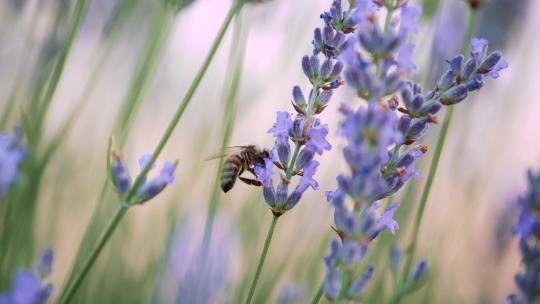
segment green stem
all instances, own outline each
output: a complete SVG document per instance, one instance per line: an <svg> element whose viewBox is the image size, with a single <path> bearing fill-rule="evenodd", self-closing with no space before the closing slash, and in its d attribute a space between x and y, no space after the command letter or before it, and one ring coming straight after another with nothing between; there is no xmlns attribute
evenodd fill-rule
<svg viewBox="0 0 540 304"><path fill-rule="evenodd" d="M292 156L291 161L288 168L287 169L286 174L286 178L289 179L291 178L294 172L294 168L298 157L301 146L300 144L296 144L295 149Z"/></svg>
<svg viewBox="0 0 540 304"><path fill-rule="evenodd" d="M153 152L151 158L147 163L135 180L133 186L126 197L126 201L131 201L138 190L147 174L170 138L182 116L186 108L189 104L207 70L233 18L242 6L242 0L233 2L230 8L207 55L182 101Z"/></svg>
<svg viewBox="0 0 540 304"><path fill-rule="evenodd" d="M322 282L319 287L315 296L312 302L312 304L318 304L323 294L324 290L324 282Z"/></svg>
<svg viewBox="0 0 540 304"><path fill-rule="evenodd" d="M162 1L158 8L158 12L152 18L150 30L143 54L142 58L144 58L142 62L137 68L135 75L132 80L129 90L116 119L116 125L114 129L117 133L118 143L119 147L123 147L127 139L127 135L130 130L139 108L144 95L147 89L150 84L156 69L160 61L162 50L168 34L172 20L172 13L166 2Z"/></svg>
<svg viewBox="0 0 540 304"><path fill-rule="evenodd" d="M79 30L82 22L83 16L87 6L87 0L78 0L75 9L75 13L66 45L63 49L53 70L50 81L42 98L38 106L39 106L38 112L40 115L38 119L36 132L41 132L41 125L45 118L55 92L58 86L59 81L64 69L66 61Z"/></svg>
<svg viewBox="0 0 540 304"><path fill-rule="evenodd" d="M118 225L127 212L130 206L122 202L118 207L116 211L103 232L99 238L95 247L91 250L90 255L83 265L81 269L75 275L73 282L69 286L65 294L65 297L59 301L60 304L69 303L72 299L75 293L97 258L115 230Z"/></svg>
<svg viewBox="0 0 540 304"><path fill-rule="evenodd" d="M386 33L390 25L392 16L394 11L394 7L393 4L392 4L387 7L387 14L385 19L384 28L384 33Z"/></svg>
<svg viewBox="0 0 540 304"><path fill-rule="evenodd" d="M412 265L418 240L418 236L423 216L429 195L435 178L449 128L451 123L454 110L454 107L450 106L447 110L435 148L428 175L425 186L423 190L418 208L415 217L413 226L412 239L410 244L407 249L407 255L401 279L401 284L403 284L409 275ZM475 22L475 11L471 10L470 9L469 14L467 30L464 40L463 47L463 53L466 53L468 49L468 43L472 36ZM397 300L398 304L401 296Z"/></svg>
<svg viewBox="0 0 540 304"><path fill-rule="evenodd" d="M236 18L232 46L230 50L229 59L230 64L227 70L227 76L232 74L232 78L225 90L225 102L223 111L222 126L223 133L222 136L221 151L224 151L229 144L235 120L238 95L243 66L245 50L247 41L246 34L242 32L242 20L240 13ZM209 202L203 239L201 250L201 262L204 265L210 242L215 216L220 200L221 189L219 185L221 178L221 173L223 166L223 161L220 160Z"/></svg>
<svg viewBox="0 0 540 304"><path fill-rule="evenodd" d="M267 235L262 253L261 254L253 281L252 281L248 296L248 297L245 303L247 304L251 303L261 272L265 261L266 257L272 238L275 228L277 221L279 217L274 215L272 219L272 222Z"/></svg>

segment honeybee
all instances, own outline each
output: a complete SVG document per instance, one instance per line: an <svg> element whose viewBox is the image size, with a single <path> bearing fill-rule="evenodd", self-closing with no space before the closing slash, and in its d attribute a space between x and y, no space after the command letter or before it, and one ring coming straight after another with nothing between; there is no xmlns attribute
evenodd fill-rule
<svg viewBox="0 0 540 304"><path fill-rule="evenodd" d="M264 166L264 159L269 158L270 154L269 150L260 148L255 145L241 145L239 146L227 147L228 153L222 154L208 158L207 160L220 158L226 156L220 174L220 186L224 193L225 193L232 189L237 179L237 178L249 185L261 186L261 182L253 178L247 178L241 176L244 171L251 172L255 177L254 166L258 164Z"/></svg>

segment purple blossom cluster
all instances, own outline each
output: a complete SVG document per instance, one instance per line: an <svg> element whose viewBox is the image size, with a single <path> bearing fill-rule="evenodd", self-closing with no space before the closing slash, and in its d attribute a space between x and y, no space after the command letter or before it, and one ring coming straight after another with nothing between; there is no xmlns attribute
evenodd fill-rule
<svg viewBox="0 0 540 304"><path fill-rule="evenodd" d="M515 276L515 280L519 293L510 295L508 298L510 303L516 304L537 303L540 299L540 173L535 173L528 171L528 187L525 193L519 198L518 203L521 209L518 222L514 227L513 231L515 235L519 236L519 245L522 257L522 264L525 266L523 272L519 273Z"/></svg>
<svg viewBox="0 0 540 304"><path fill-rule="evenodd" d="M174 162L167 161L164 165L157 177L148 181L144 179L136 194L136 203L143 203L157 196L160 192L164 190L166 186L174 181L174 172L176 168L176 163ZM115 188L120 195L125 195L132 189L132 180L126 163L120 153L114 150L111 154L112 159L111 164L110 171L112 182ZM139 165L141 172L151 158L151 154L143 154L139 160ZM153 163L151 168L156 167Z"/></svg>
<svg viewBox="0 0 540 304"><path fill-rule="evenodd" d="M18 181L20 165L26 157L26 148L22 141L21 132L17 127L14 134L0 133L0 200L4 198L10 187Z"/></svg>
<svg viewBox="0 0 540 304"><path fill-rule="evenodd" d="M386 229L393 233L399 228L392 217L399 204L394 202L380 212L380 200L398 192L410 178L420 177L415 168L415 161L427 152L427 146L420 144L412 145L425 135L430 125L437 123L436 115L442 107L456 104L464 100L470 92L478 90L483 86L485 77L497 78L499 71L508 66L498 51L487 54L487 40L472 39L471 44L471 56L465 61L464 55L459 55L448 61L450 68L438 81L435 88L424 94L420 85L408 81L404 78L416 68L411 59L414 45L406 42L408 36L419 31L417 20L421 13L421 8L402 1L392 4L383 1L361 0L356 2L356 9L351 18L357 24L352 37L347 40L343 55L346 66L345 75L346 83L356 91L359 97L367 100L367 106L354 110L342 105L341 112L345 116L338 133L347 141L342 153L351 173L337 176L338 189L327 193L327 198L334 207L335 229L339 238L332 241L329 255L325 258L326 272L324 289L326 296L335 301L358 300L374 271L374 266L363 266L362 261L367 254L371 242ZM410 291L425 277L427 265L426 261L420 261L404 286ZM390 15L383 31L377 22L378 12L383 6L389 14L397 13L395 19ZM366 270L358 275L362 266ZM396 259L396 269L400 265Z"/></svg>
<svg viewBox="0 0 540 304"><path fill-rule="evenodd" d="M41 254L39 258L36 262L33 269L22 269L17 271L14 276L10 289L0 295L0 304L29 303L36 304L41 304L46 302L52 294L53 289L52 284L48 283L47 280L52 271L52 265L54 253L51 248L46 248Z"/></svg>
<svg viewBox="0 0 540 304"><path fill-rule="evenodd" d="M316 154L321 155L332 148L326 137L329 132L327 125L321 122L317 115L324 111L328 104L335 89L342 85L343 81L340 76L344 66L340 59L341 54L347 45L347 35L354 30L356 23L351 17L355 15L354 6L344 11L339 0L335 0L329 11L321 14L321 18L324 22L324 27L315 29L313 41L313 54L302 58L301 65L305 75L313 86L307 95L298 85L292 89L293 105L296 115L292 115L288 112L277 112L277 121L269 131L275 139L275 144L270 159L266 159L264 166L256 166L255 171L257 178L263 185L263 195L266 202L271 208L274 214L278 216L291 209L299 202L304 192L309 188L317 190L319 186L313 177L319 165L319 161L313 160ZM276 188L273 182L275 167L280 170L280 181ZM301 176L293 191L289 191L292 176Z"/></svg>

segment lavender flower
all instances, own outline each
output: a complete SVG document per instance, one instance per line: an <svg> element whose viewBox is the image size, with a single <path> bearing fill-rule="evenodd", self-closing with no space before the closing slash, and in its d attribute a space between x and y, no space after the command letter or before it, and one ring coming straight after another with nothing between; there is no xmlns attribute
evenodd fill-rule
<svg viewBox="0 0 540 304"><path fill-rule="evenodd" d="M326 138L329 132L328 126L322 123L316 116L325 110L331 99L333 91L342 85L343 81L340 76L344 66L340 59L342 51L347 47L346 36L355 30L356 24L352 17L354 13L354 5L344 12L340 0L334 0L329 11L320 15L325 24L323 28L318 28L314 31L313 48L313 54L304 56L301 61L302 70L312 86L309 94L305 94L299 85L294 87L292 93L294 109L297 113L294 119L289 112L277 112L276 124L267 132L272 134L275 140L275 145L270 159L265 160L264 164L255 166L254 171L258 180L263 184L263 195L266 202L271 208L274 215L279 216L296 206L307 188L318 189L318 184L313 178L319 163L314 159L315 155L321 155L332 148ZM275 166L281 171L278 185L274 186L273 179ZM293 176L300 176L293 188L291 184Z"/></svg>
<svg viewBox="0 0 540 304"><path fill-rule="evenodd" d="M535 173L528 171L528 187L525 193L519 198L518 203L521 209L519 219L512 232L519 237L519 245L522 256L522 264L525 266L523 272L519 273L515 276L515 281L519 292L508 297L510 303L536 303L540 298L540 196L540 173Z"/></svg>
<svg viewBox="0 0 540 304"><path fill-rule="evenodd" d="M167 185L173 183L174 179L174 172L176 168L176 162L166 162L157 177L148 181L145 178L137 191L136 196L135 203L141 204L153 198L163 191ZM127 165L119 152L113 150L111 158L112 158L110 171L112 183L119 194L123 196L131 190L132 186L132 180ZM145 154L140 157L139 161L140 171L144 168L151 159L151 154ZM151 164L151 168L155 168L155 164Z"/></svg>
<svg viewBox="0 0 540 304"><path fill-rule="evenodd" d="M11 288L4 293L0 295L0 304L38 304L45 303L52 293L53 288L51 283L47 283L47 279L50 275L52 267L53 257L53 252L49 247L42 252L33 269L21 269L16 272L13 278Z"/></svg>
<svg viewBox="0 0 540 304"><path fill-rule="evenodd" d="M188 211L178 222L168 246L165 268L158 285L160 301L162 303L194 304L231 302L229 290L234 286L234 282L238 277L238 266L236 262L241 260L241 241L239 233L230 217L223 213L217 213L215 221L215 229L204 265L201 265L201 244L203 236L199 232L204 226L204 213L197 211Z"/></svg>
<svg viewBox="0 0 540 304"><path fill-rule="evenodd" d="M26 156L26 148L22 141L22 135L20 130L16 127L15 134L0 133L0 200L4 198L9 189L18 181L20 166Z"/></svg>
<svg viewBox="0 0 540 304"><path fill-rule="evenodd" d="M291 304L304 303L306 295L306 290L305 286L300 285L291 283L289 283L282 286L279 290L277 301L278 304Z"/></svg>
<svg viewBox="0 0 540 304"><path fill-rule="evenodd" d="M340 240L332 241L330 253L325 259L326 268L325 293L329 298L338 302L345 300L357 300L374 269L370 265L363 275L358 276L358 269L368 252L370 242L386 229L394 234L399 225L391 217L400 204L393 203L377 216L380 205L378 201L399 191L410 178L419 176L415 168L416 161L427 152L427 146L419 145L409 148L404 147L414 143L427 133L430 125L437 123L436 115L442 107L456 104L464 100L469 93L482 87L486 76L496 78L501 70L508 67L499 51L487 54L487 41L473 39L470 58L464 63L464 55L459 55L448 61L450 68L440 79L434 89L424 94L420 86L402 78L416 68L411 60L414 45L406 43L406 37L419 31L417 20L422 10L401 0L394 4L379 1L391 14L396 9L400 16L399 23L389 23L383 32L376 21L377 8L371 1L357 1L357 10L364 9L354 15L358 26L356 35L348 40L343 55L346 64L345 77L349 85L368 102L367 108L353 110L343 106L341 110L345 117L339 132L345 139L347 144L343 151L344 158L350 168L349 173L337 176L338 189L327 193L327 199L333 204L335 228ZM421 261L405 283L403 292L409 292L421 286L426 272L426 261ZM396 272L400 262L394 261L394 267ZM399 91L404 108L399 106ZM345 202L349 197L353 204ZM396 110L402 113L398 118ZM350 278L344 282L343 277Z"/></svg>

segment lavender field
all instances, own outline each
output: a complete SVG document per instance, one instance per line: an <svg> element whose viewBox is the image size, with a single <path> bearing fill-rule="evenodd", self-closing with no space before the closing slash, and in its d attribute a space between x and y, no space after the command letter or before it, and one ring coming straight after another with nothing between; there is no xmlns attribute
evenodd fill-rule
<svg viewBox="0 0 540 304"><path fill-rule="evenodd" d="M535 93L540 81L539 1L525 0L1 0L0 5L0 304L83 303L509 303L540 304L540 99Z"/></svg>

